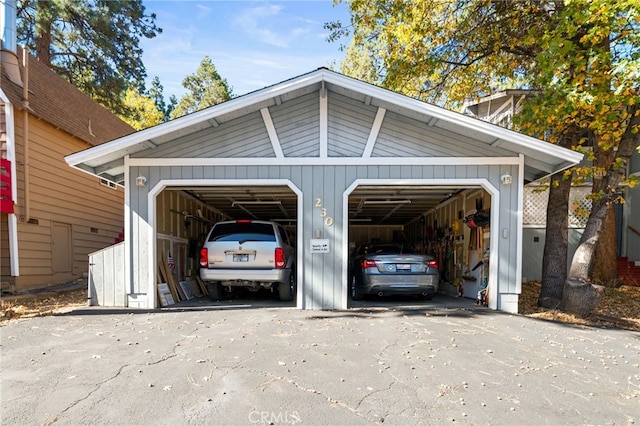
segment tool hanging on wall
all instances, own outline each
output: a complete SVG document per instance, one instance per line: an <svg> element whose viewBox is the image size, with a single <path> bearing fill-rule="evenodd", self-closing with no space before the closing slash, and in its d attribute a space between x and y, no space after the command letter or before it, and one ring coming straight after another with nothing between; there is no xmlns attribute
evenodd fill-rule
<svg viewBox="0 0 640 426"><path fill-rule="evenodd" d="M482 198L476 200L476 209L471 211L464 216L463 222L472 229L489 225L490 221L490 209L484 210Z"/></svg>

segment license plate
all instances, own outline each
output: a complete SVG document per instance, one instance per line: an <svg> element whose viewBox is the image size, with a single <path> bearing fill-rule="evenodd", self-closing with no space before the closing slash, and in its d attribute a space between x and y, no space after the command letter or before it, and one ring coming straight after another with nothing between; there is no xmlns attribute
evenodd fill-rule
<svg viewBox="0 0 640 426"><path fill-rule="evenodd" d="M396 266L396 270L399 271L410 271L411 269L411 265L409 264L397 264Z"/></svg>
<svg viewBox="0 0 640 426"><path fill-rule="evenodd" d="M249 261L249 257L248 254L234 254L233 257L233 261L236 262L247 262Z"/></svg>

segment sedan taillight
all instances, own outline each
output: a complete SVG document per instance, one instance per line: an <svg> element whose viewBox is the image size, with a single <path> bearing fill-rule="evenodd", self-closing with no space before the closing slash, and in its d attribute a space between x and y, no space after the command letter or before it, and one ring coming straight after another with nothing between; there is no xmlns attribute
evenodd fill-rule
<svg viewBox="0 0 640 426"><path fill-rule="evenodd" d="M361 266L363 269L370 268L374 268L377 266L375 260L368 259L364 259L362 260L361 261Z"/></svg>
<svg viewBox="0 0 640 426"><path fill-rule="evenodd" d="M200 251L200 258L199 262L202 267L207 267L208 265L208 249L206 248L202 248Z"/></svg>
<svg viewBox="0 0 640 426"><path fill-rule="evenodd" d="M437 269L438 268L438 264L437 260L433 259L429 260L425 260L424 263L429 267Z"/></svg>
<svg viewBox="0 0 640 426"><path fill-rule="evenodd" d="M282 269L285 267L286 263L285 256L285 252L283 248L279 247L278 246L275 250L275 265L277 269Z"/></svg>

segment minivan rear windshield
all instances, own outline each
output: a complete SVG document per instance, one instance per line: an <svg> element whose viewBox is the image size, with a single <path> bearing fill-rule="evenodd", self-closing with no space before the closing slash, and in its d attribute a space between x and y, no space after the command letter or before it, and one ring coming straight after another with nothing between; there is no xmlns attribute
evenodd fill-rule
<svg viewBox="0 0 640 426"><path fill-rule="evenodd" d="M276 241L273 227L271 224L255 223L239 223L233 223L219 224L214 227L208 241L236 241L240 240L245 241Z"/></svg>

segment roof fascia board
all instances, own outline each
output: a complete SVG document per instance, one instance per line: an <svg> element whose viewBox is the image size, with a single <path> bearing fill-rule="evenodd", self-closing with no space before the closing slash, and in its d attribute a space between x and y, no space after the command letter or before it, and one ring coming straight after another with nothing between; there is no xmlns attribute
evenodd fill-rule
<svg viewBox="0 0 640 426"><path fill-rule="evenodd" d="M542 174L534 175L529 174L525 177L530 181L526 184L529 184L533 182L537 182L542 180L548 178L553 175L564 171L576 165L569 161L565 161L551 171L546 171L542 170Z"/></svg>

